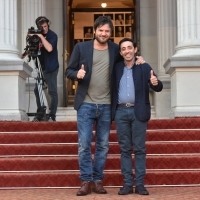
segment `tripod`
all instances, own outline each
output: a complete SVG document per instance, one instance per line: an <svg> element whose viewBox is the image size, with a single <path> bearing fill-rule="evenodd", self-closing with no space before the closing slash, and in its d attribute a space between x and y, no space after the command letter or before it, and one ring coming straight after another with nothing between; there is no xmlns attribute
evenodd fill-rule
<svg viewBox="0 0 200 200"><path fill-rule="evenodd" d="M37 107L37 111L35 115L35 116L32 121L47 121L48 117L46 113L46 109L44 96L45 96L49 107L50 103L50 101L49 96L47 92L47 85L45 80L43 76L43 73L41 65L38 57L32 57L32 59L34 62L35 68L37 71L37 77L35 77L36 82L36 86L34 90L35 95L36 99Z"/></svg>

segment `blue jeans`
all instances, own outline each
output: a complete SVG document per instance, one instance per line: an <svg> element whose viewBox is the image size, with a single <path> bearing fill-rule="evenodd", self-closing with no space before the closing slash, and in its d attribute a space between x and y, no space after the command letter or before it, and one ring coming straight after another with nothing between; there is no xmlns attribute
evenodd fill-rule
<svg viewBox="0 0 200 200"><path fill-rule="evenodd" d="M121 171L124 177L124 184L125 184L129 186L133 186L133 182L132 161L132 153L134 149L135 159L135 182L136 186L145 184L144 183L144 179L146 172L146 150L145 146L146 136L147 122L143 122L137 119L136 115L135 117L134 107L118 107L116 111L115 120L117 132L118 140L120 146L121 154Z"/></svg>
<svg viewBox="0 0 200 200"><path fill-rule="evenodd" d="M111 111L110 105L106 104L101 104L83 103L77 112L78 136L78 141L79 145L78 149L79 161L79 168L81 174L79 178L83 181L93 181L102 180L104 176L103 172L105 164L107 157L107 153L109 149L109 137L111 121ZM93 138L93 128L96 122L95 149L94 160L92 157L91 147L91 143Z"/></svg>

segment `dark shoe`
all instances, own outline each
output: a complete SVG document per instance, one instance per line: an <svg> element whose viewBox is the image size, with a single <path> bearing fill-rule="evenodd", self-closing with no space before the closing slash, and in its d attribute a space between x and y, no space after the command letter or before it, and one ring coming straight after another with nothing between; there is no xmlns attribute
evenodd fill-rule
<svg viewBox="0 0 200 200"><path fill-rule="evenodd" d="M34 122L41 121L47 121L46 110L46 106L41 106L43 107L38 108L34 118L32 121L36 121Z"/></svg>
<svg viewBox="0 0 200 200"><path fill-rule="evenodd" d="M51 122L56 121L55 118L49 117L48 122Z"/></svg>
<svg viewBox="0 0 200 200"><path fill-rule="evenodd" d="M140 186L136 186L135 191L135 193L142 195L149 195L149 193L146 188L142 185L138 185Z"/></svg>
<svg viewBox="0 0 200 200"><path fill-rule="evenodd" d="M103 188L102 181L96 181L91 183L91 188L93 192L100 194L107 194L107 191Z"/></svg>
<svg viewBox="0 0 200 200"><path fill-rule="evenodd" d="M81 185L81 187L77 193L76 195L79 196L83 196L91 193L91 189L90 182L87 181L83 181Z"/></svg>
<svg viewBox="0 0 200 200"><path fill-rule="evenodd" d="M120 187L120 192L119 190L118 195L127 195L133 193L133 187L132 186L124 185L121 189Z"/></svg>
<svg viewBox="0 0 200 200"><path fill-rule="evenodd" d="M51 114L47 114L47 120L45 121L51 122L56 121L56 115Z"/></svg>

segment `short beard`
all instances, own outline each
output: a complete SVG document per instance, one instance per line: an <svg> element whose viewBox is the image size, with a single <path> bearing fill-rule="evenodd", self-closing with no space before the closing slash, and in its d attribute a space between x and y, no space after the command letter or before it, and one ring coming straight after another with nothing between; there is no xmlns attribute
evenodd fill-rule
<svg viewBox="0 0 200 200"><path fill-rule="evenodd" d="M111 38L106 39L108 40L102 41L97 37L95 35L95 39L101 44L103 44L107 43L107 41Z"/></svg>

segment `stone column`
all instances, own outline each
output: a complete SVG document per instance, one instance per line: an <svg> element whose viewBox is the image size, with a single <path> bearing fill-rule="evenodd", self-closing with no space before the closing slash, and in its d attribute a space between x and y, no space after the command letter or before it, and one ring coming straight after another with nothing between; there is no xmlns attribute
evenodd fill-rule
<svg viewBox="0 0 200 200"><path fill-rule="evenodd" d="M170 74L171 82L171 106L170 117L199 116L200 114L200 94L199 90L200 86L200 20L199 22L200 16L199 10L200 6L200 0L177 0L177 19L178 43L175 49L175 54L167 60L164 66L167 73Z"/></svg>
<svg viewBox="0 0 200 200"><path fill-rule="evenodd" d="M191 1L185 0L177 0L177 4L178 24L178 44L176 47L176 52L174 56L175 57L195 56L199 56L200 52L200 14L199 10L200 6L200 0L189 0Z"/></svg>
<svg viewBox="0 0 200 200"><path fill-rule="evenodd" d="M46 16L46 0L21 0L21 26L22 34L21 32L22 38L22 51L23 53L25 46L26 48L26 39L27 33L29 28L33 27L37 29L37 27L35 23L35 19L40 16ZM34 61L33 63L32 61L28 63L32 68L33 70L32 77L30 77L31 78L27 79L26 88L26 98L27 112L30 113L35 113L37 109L35 96L34 94L35 80L33 77L35 77L38 75L37 74L34 69L35 69ZM27 58L28 57L24 58L24 61L27 62ZM47 105L46 101L45 104L46 105Z"/></svg>
<svg viewBox="0 0 200 200"><path fill-rule="evenodd" d="M17 48L17 0L0 0L0 43L0 91L1 95L0 102L0 120L29 120L26 114L25 105L24 98L25 100L25 82L26 78L31 74L32 69L28 66L23 64L23 60L19 56L19 52Z"/></svg>
<svg viewBox="0 0 200 200"><path fill-rule="evenodd" d="M16 8L17 4L17 0L12 0L8 1L4 0L0 0L0 18L1 16L0 25L0 61L4 60L20 60L18 56L19 50L18 52L17 45L17 10Z"/></svg>
<svg viewBox="0 0 200 200"><path fill-rule="evenodd" d="M169 57L171 57L175 52L175 47L177 43L177 25L176 21L177 19L176 14L177 10L176 5L176 1L172 0L157 0L157 18L158 22L157 26L158 44L158 72L159 78L163 81L170 81L170 77L167 73L166 75L163 65Z"/></svg>
<svg viewBox="0 0 200 200"><path fill-rule="evenodd" d="M171 108L171 89L170 78L169 74L166 74L163 66L167 59L173 55L175 51L175 47L177 43L177 25L176 20L177 22L176 12L177 10L176 5L176 1L172 0L157 0L157 25L158 47L158 75L159 79L163 82L164 87L161 93L155 93L155 99L156 115L163 118L167 117L168 119L169 115L169 112ZM162 105L164 104L165 106Z"/></svg>

